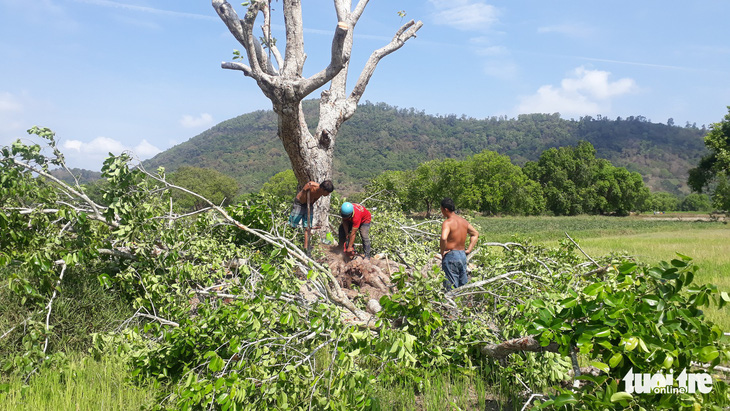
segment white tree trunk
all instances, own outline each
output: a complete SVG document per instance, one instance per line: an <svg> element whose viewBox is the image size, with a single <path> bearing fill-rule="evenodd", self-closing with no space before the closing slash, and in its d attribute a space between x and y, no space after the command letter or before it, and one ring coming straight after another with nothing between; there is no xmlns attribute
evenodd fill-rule
<svg viewBox="0 0 730 411"><path fill-rule="evenodd" d="M245 75L253 78L267 97L272 101L274 110L278 116L278 135L285 148L300 186L309 181L321 181L332 178L332 162L336 137L343 122L352 116L380 59L403 46L407 40L414 36L423 24L412 20L400 28L390 43L372 53L350 95L345 94L349 59L352 48L354 28L369 0L359 0L352 10L352 0L333 0L338 20L333 37L330 63L327 67L309 78L301 77L306 56L304 49L301 4L300 0L281 0L286 29L284 58L270 39L270 0L251 0L243 20L239 18L231 5L225 0L212 0L212 5L233 35L245 49L249 65L238 62L222 62L222 68L242 71ZM316 132L312 135L307 128L301 104L304 97L331 81L330 88L322 92L320 103L320 117ZM322 225L322 230L328 230L327 215L330 202L330 197L322 197L316 204L314 212L314 225ZM259 41L253 34L253 26L260 11L263 16L263 36L276 62L276 68Z"/></svg>

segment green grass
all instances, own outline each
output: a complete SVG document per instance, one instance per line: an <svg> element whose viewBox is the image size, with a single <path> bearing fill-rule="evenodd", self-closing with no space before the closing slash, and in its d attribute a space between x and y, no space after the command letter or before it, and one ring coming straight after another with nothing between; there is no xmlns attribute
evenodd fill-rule
<svg viewBox="0 0 730 411"><path fill-rule="evenodd" d="M689 229L678 231L659 232L583 239L580 243L582 249L590 255L603 255L612 252L635 256L637 260L648 263L655 263L659 261L668 261L676 257L676 252L692 257L694 262L699 268L695 281L699 283L710 283L718 286L720 290L730 292L730 228L717 228L715 229ZM721 311L710 307L706 312L707 318L720 325L723 330L730 331L730 317L726 310Z"/></svg>
<svg viewBox="0 0 730 411"><path fill-rule="evenodd" d="M683 231L688 229L697 230L728 228L728 225L715 222L697 221L702 218L707 218L707 214L684 213L680 214L667 214L659 216L647 215L624 217L591 216L549 217L544 216L530 217L476 217L471 220L481 228L480 237L486 241L505 242L513 240L513 236L523 239L531 239L535 242L550 245L565 238L566 231L572 238L577 240L587 238L601 237L615 235L628 235L654 232Z"/></svg>
<svg viewBox="0 0 730 411"><path fill-rule="evenodd" d="M50 367L31 377L27 384L21 376L9 377L4 394L0 389L0 410L136 410L153 405L154 397L157 391L154 387L147 386L141 387L135 386L126 381L128 373L121 359L107 356L96 362L93 358L75 355L71 358L68 364L60 367Z"/></svg>
<svg viewBox="0 0 730 411"><path fill-rule="evenodd" d="M634 257L641 262L652 264L676 258L676 253L690 256L699 269L695 282L716 284L722 291L730 291L730 226L721 222L698 221L708 215L701 213L677 213L673 214L624 217L586 216L564 217L524 217L476 218L472 220L480 227L480 239L484 241L503 242L530 238L535 243L553 247L568 233L589 256L598 257L613 253ZM727 331L730 331L730 314L709 308L706 313L707 317Z"/></svg>
<svg viewBox="0 0 730 411"><path fill-rule="evenodd" d="M471 373L463 373L446 371L425 379L425 383L421 390L416 390L414 384L406 384L402 383L376 386L371 395L371 409L376 410L471 410L484 409L486 403L494 407L488 409L501 409L500 405L504 406L509 401L501 400L502 396L494 392L500 387L499 382L494 382L494 375L487 376L483 372Z"/></svg>

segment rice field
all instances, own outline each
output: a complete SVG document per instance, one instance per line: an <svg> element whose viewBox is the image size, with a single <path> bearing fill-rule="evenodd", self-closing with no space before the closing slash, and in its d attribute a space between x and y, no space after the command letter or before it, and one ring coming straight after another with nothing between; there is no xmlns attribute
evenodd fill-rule
<svg viewBox="0 0 730 411"><path fill-rule="evenodd" d="M622 217L588 216L560 217L525 217L475 218L471 220L480 227L480 238L498 242L530 240L534 243L553 247L569 234L587 254L596 257L613 253L633 257L642 262L652 264L673 259L678 253L691 257L699 269L695 282L716 284L722 291L730 291L730 225L722 221L708 221L708 214L675 214ZM730 314L727 309L722 312L710 308L706 315L725 330L730 331Z"/></svg>

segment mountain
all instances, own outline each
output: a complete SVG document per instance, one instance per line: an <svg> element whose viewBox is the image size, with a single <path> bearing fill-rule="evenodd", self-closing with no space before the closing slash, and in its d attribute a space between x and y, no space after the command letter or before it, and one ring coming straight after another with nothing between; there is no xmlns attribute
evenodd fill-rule
<svg viewBox="0 0 730 411"><path fill-rule="evenodd" d="M66 169L59 168L48 171L50 174L60 180L72 185L75 184L74 177L81 184L91 183L97 180L101 179L101 172L100 172L77 168L72 168L67 171Z"/></svg>
<svg viewBox="0 0 730 411"><path fill-rule="evenodd" d="M690 193L686 183L688 172L707 153L702 139L707 130L692 126L684 127L649 122L644 116L610 119L603 117L583 117L578 120L564 120L557 114L524 114L516 118L498 117L479 119L453 115L436 116L412 109L401 109L382 103L366 103L359 106L354 116L343 125L336 141L334 182L338 190L346 193L357 190L384 170L400 170L414 168L424 161L449 157L462 158L487 149L509 155L513 163L521 165L530 160L537 160L543 151L552 147L573 146L583 139L592 143L597 151L597 156L608 159L615 165L640 173L651 189L681 194ZM255 191L273 175L290 167L288 157L276 134L276 113L261 110L245 114L223 122L187 141L163 152L144 162L148 169L163 165L170 172L184 165L212 168L237 179L245 192ZM305 116L310 120L309 127L315 129L319 103L315 100L304 101Z"/></svg>

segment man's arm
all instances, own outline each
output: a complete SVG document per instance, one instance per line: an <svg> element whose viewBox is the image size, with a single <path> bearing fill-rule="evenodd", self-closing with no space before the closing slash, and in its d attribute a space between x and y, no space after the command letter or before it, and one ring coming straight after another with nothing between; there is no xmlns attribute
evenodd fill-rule
<svg viewBox="0 0 730 411"><path fill-rule="evenodd" d="M479 234L477 230L470 224L469 225L468 223L467 232L470 237L470 239L468 247L466 251L467 255L468 254L472 251L476 244L478 239Z"/></svg>
<svg viewBox="0 0 730 411"><path fill-rule="evenodd" d="M445 255L446 251L446 246L447 242L450 232L450 227L445 220L442 224L442 231L440 239L440 253L442 257Z"/></svg>
<svg viewBox="0 0 730 411"><path fill-rule="evenodd" d="M312 192L319 188L319 183L313 181L309 181L311 182L306 183L303 188L302 191L308 192Z"/></svg>
<svg viewBox="0 0 730 411"><path fill-rule="evenodd" d="M349 235L348 243L348 247L347 251L354 251L354 244L357 232L357 228L353 227Z"/></svg>

